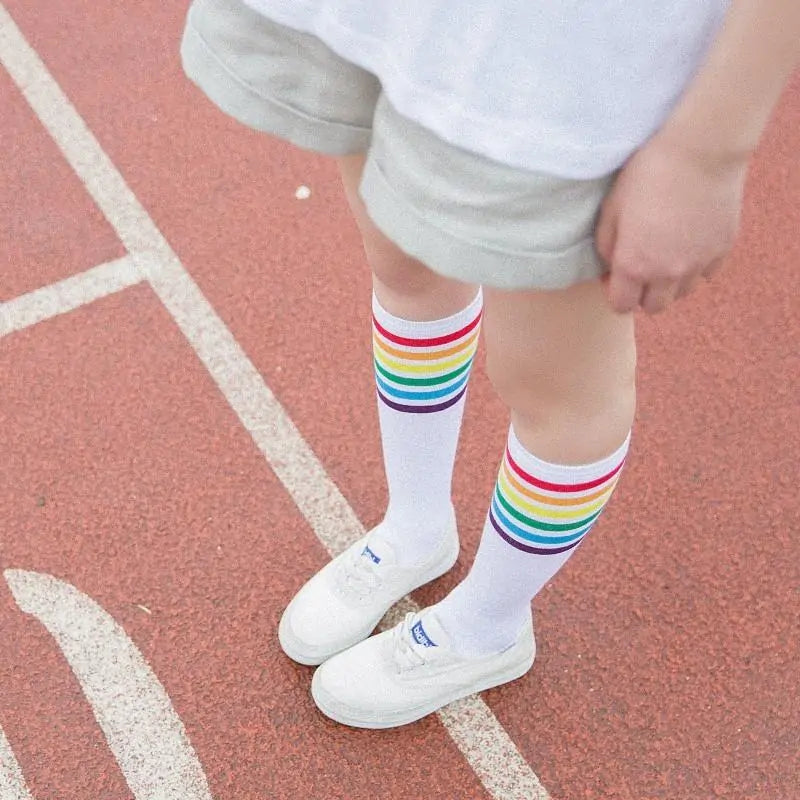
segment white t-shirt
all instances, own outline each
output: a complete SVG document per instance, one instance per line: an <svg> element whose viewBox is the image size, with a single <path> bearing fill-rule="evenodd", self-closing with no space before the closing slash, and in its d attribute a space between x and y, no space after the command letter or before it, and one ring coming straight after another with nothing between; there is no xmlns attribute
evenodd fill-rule
<svg viewBox="0 0 800 800"><path fill-rule="evenodd" d="M510 165L573 178L593 178L616 170L659 127L700 65L723 20L731 0L245 0L250 6L277 22L317 36L342 57L375 74L394 108L452 143Z"/></svg>

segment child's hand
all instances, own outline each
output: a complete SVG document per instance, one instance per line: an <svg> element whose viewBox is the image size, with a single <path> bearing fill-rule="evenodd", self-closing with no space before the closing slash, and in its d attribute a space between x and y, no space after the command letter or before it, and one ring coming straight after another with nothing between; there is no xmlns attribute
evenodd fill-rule
<svg viewBox="0 0 800 800"><path fill-rule="evenodd" d="M710 276L733 245L738 230L748 158L723 158L693 150L688 146L656 136L632 156L620 172L601 209L596 231L596 248L611 269L606 288L610 304L617 312L630 312L640 307L648 313L660 312L675 299L689 292L701 278Z"/></svg>

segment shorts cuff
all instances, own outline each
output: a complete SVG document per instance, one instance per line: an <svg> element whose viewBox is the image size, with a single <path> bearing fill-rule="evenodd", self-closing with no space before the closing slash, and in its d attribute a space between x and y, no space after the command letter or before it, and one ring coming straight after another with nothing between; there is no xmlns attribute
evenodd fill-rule
<svg viewBox="0 0 800 800"><path fill-rule="evenodd" d="M327 155L338 156L364 152L368 149L372 130L337 122L316 119L275 99L264 96L237 76L218 56L192 24L190 15L185 28L181 45L181 58L185 73L222 111L251 128L278 136L302 148Z"/></svg>
<svg viewBox="0 0 800 800"><path fill-rule="evenodd" d="M437 226L430 218L436 211L425 214L410 203L390 185L374 159L368 157L359 191L370 217L379 229L403 251L445 277L507 290L550 290L563 289L585 280L598 279L606 270L595 249L593 237L583 239L563 250L518 252L504 250L479 241L469 241Z"/></svg>

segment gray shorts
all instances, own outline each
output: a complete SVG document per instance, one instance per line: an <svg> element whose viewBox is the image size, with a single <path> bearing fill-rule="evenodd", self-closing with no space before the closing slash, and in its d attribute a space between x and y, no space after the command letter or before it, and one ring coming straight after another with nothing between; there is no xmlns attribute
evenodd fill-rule
<svg viewBox="0 0 800 800"><path fill-rule="evenodd" d="M366 152L366 163L359 191L376 226L402 250L438 273L455 279L506 289L557 289L600 276L606 270L594 248L594 230L598 209L616 173L590 180L574 180L510 167L451 144L396 111L388 101L376 76L338 56L317 38L273 22L238 0L194 0L188 15L180 53L186 73L220 109L250 127L279 136L303 148L334 156Z"/></svg>

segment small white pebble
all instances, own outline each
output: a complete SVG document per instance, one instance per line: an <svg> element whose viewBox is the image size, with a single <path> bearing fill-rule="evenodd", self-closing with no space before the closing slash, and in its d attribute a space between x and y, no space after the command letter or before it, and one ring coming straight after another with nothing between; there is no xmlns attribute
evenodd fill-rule
<svg viewBox="0 0 800 800"><path fill-rule="evenodd" d="M137 603L137 607L141 610L149 615L152 615L152 611L148 608L143 605Z"/></svg>
<svg viewBox="0 0 800 800"><path fill-rule="evenodd" d="M300 200L308 199L311 195L311 191L309 187L304 185L300 185L297 189L295 193L295 197Z"/></svg>

